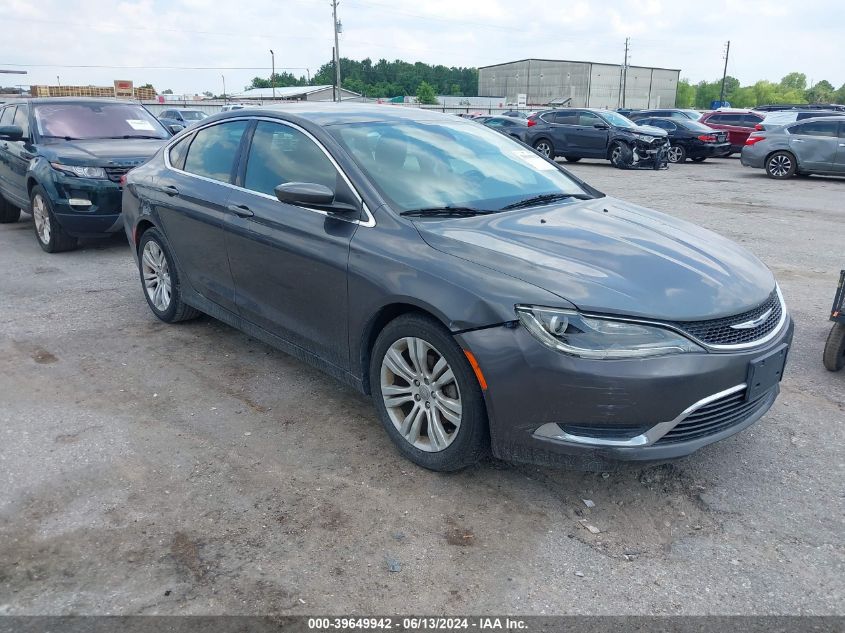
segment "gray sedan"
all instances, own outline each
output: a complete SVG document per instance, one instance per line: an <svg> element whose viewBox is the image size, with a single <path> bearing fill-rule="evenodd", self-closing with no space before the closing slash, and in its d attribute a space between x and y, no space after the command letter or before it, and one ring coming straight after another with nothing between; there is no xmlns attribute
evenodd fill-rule
<svg viewBox="0 0 845 633"><path fill-rule="evenodd" d="M423 467L447 472L473 463L488 451L510 460L572 464L576 457L595 467L606 458L645 460L679 457L742 430L760 418L775 401L794 328L771 271L743 247L694 225L605 195L513 139L470 121L430 111L359 104L303 103L217 114L180 134L147 163L129 172L123 194L123 218L150 311L165 322L185 321L203 312L316 366L373 399L377 415L401 454Z"/></svg>
<svg viewBox="0 0 845 633"><path fill-rule="evenodd" d="M769 177L777 179L786 179L798 174L802 175L817 174L845 176L845 116L806 119L793 124L751 133L741 153L741 161L744 166L764 169Z"/></svg>

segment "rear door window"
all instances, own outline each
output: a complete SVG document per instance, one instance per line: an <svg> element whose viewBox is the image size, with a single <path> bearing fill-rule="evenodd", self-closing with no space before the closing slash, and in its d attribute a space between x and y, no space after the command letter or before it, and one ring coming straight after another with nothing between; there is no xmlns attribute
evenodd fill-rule
<svg viewBox="0 0 845 633"><path fill-rule="evenodd" d="M578 123L578 112L564 112L562 111L554 113L554 117L553 122L557 124L574 125Z"/></svg>
<svg viewBox="0 0 845 633"><path fill-rule="evenodd" d="M834 121L813 121L795 125L789 128L790 134L823 137L837 137L838 133L838 123Z"/></svg>
<svg viewBox="0 0 845 633"><path fill-rule="evenodd" d="M243 134L249 122L245 120L239 120L211 126L198 131L191 144L185 161L184 170L190 173L227 183L231 182L233 170Z"/></svg>

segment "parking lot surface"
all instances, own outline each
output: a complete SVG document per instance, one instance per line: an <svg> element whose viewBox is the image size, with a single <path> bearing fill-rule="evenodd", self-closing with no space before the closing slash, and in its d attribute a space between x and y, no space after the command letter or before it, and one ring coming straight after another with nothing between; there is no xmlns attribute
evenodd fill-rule
<svg viewBox="0 0 845 633"><path fill-rule="evenodd" d="M29 215L16 224L0 226L0 464L0 614L470 613L563 614L842 614L845 601L845 558L843 554L845 375L825 372L821 358L838 271L845 266L845 181L818 177L773 181L734 158L671 166L668 171L618 171L603 162L580 162L571 170L607 193L699 223L745 245L774 270L797 326L781 397L768 415L750 429L673 464L625 466L608 473L581 473L488 461L455 475L424 472L397 455L367 400L317 371L209 318L174 326L157 322L145 303L126 241L94 242L75 252L47 256L36 244Z"/></svg>

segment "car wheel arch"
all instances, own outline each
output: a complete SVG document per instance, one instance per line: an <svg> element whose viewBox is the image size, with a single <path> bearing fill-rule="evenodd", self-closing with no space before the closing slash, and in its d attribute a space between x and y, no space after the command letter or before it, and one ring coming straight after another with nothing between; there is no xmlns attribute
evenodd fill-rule
<svg viewBox="0 0 845 633"><path fill-rule="evenodd" d="M766 156L764 160L764 168L768 163L770 159L774 154L779 153L784 153L789 154L790 158L795 162L797 172L798 162L797 158L795 155L790 149L786 148L776 148L769 152Z"/></svg>
<svg viewBox="0 0 845 633"><path fill-rule="evenodd" d="M362 378L362 387L365 394L371 394L371 387L369 377L369 372L372 350L379 335L386 326L398 317L409 314L417 314L429 317L435 320L451 331L449 324L434 311L416 304L403 302L397 302L383 305L369 320L365 326L361 336L359 365L358 369Z"/></svg>
<svg viewBox="0 0 845 633"><path fill-rule="evenodd" d="M153 222L146 218L143 218L137 222L134 228L133 237L134 242L133 246L138 253L141 239L144 233L151 228L157 228Z"/></svg>

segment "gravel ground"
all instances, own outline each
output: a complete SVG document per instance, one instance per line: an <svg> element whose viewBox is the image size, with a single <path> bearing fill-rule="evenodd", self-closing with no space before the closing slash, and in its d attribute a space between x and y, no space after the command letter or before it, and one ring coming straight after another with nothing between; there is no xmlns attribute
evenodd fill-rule
<svg viewBox="0 0 845 633"><path fill-rule="evenodd" d="M663 172L615 171L605 162L580 162L571 170L607 192L702 224L746 245L775 271L798 327L781 397L768 415L747 431L669 465L627 467L609 474L585 474L489 461L453 476L423 471L397 456L375 418L369 401L301 363L209 318L173 327L158 322L146 307L126 243L118 240L59 255L45 255L35 243L30 217L0 229L0 373L0 614L464 613L569 614L843 614L843 591L843 435L845 376L827 373L820 364L829 308L843 258L845 181L816 177L776 182L730 158L677 166ZM602 532L594 535L582 525L583 518Z"/></svg>

